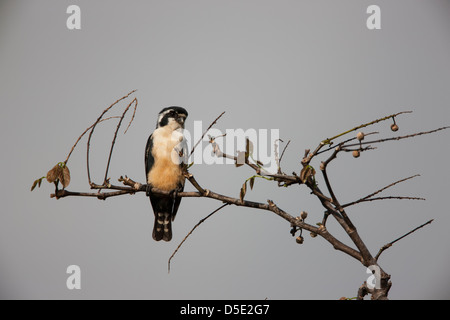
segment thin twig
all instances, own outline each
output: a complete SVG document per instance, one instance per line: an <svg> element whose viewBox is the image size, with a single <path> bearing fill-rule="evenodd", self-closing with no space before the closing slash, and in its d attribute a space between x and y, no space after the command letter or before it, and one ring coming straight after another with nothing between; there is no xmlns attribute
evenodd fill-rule
<svg viewBox="0 0 450 320"><path fill-rule="evenodd" d="M282 142L284 141L281 139L277 139L274 143L274 148L275 160L277 167L277 173L280 174L281 172L280 161L278 151L278 144L277 144L279 141Z"/></svg>
<svg viewBox="0 0 450 320"><path fill-rule="evenodd" d="M325 139L323 142L327 144L331 142L333 140L344 135L362 128L375 124L379 122L384 121L389 119L394 118L399 115L408 113L412 113L412 111L403 111L398 113L381 118L355 127L351 129L334 136L335 137Z"/></svg>
<svg viewBox="0 0 450 320"><path fill-rule="evenodd" d="M349 133L357 130L377 123L383 121L390 119L395 119L396 116L407 113L412 113L412 111L405 111L387 116L355 127L349 130L343 132L330 138L325 139L320 142L320 143L312 153L306 154L302 160L302 165L305 166L309 164L313 157L320 153L318 152L326 145L331 145L333 142L333 140L338 138ZM331 148L330 148L325 151L331 150ZM350 140L353 139L352 137ZM360 145L359 142L358 145Z"/></svg>
<svg viewBox="0 0 450 320"><path fill-rule="evenodd" d="M279 161L281 164L281 161L283 157L285 152L291 141L292 140L289 140L283 149L283 150L280 157Z"/></svg>
<svg viewBox="0 0 450 320"><path fill-rule="evenodd" d="M168 271L170 274L170 264L171 260L178 251L179 249L182 245L193 232L197 227L214 214L219 211L226 206L230 204L228 203L226 203L224 204L212 212L204 218L199 221L191 230L185 237L178 246L175 250L170 257L168 261Z"/></svg>
<svg viewBox="0 0 450 320"><path fill-rule="evenodd" d="M342 205L342 207L347 207L364 201L368 201L367 199L371 198L376 195L389 188L397 184L414 178L419 176L421 175L417 174L403 179L401 179L390 184L360 199L346 204ZM417 199L421 199L426 200L422 198L417 198Z"/></svg>
<svg viewBox="0 0 450 320"><path fill-rule="evenodd" d="M344 145L349 142L357 139L356 135L355 137L350 138L341 142L339 143L343 145ZM328 148L320 151L315 154L318 155L322 153L324 153L331 150L335 148L336 147L332 146ZM366 137L370 135L377 134L379 134L379 132L368 132L370 133L366 133L365 136Z"/></svg>
<svg viewBox="0 0 450 320"><path fill-rule="evenodd" d="M404 238L410 234L414 232L428 224L432 223L435 220L433 219L430 220L423 224L410 231L402 236L386 244L382 247L381 247L379 251L375 257L375 260L378 260L379 256L387 249L391 247L394 243Z"/></svg>
<svg viewBox="0 0 450 320"><path fill-rule="evenodd" d="M403 136L394 137L376 140L372 141L368 141L352 144L347 145L346 147L349 147L368 144L380 143L390 141L395 141L409 138L414 137L421 135L434 133L438 131L444 130L450 128L450 126L446 126L437 129L411 134Z"/></svg>
<svg viewBox="0 0 450 320"><path fill-rule="evenodd" d="M343 205L342 206L343 208L360 203L373 201L380 200L387 200L391 199L398 200L427 200L424 198L418 197L398 196L383 196L385 197L380 197L365 199L361 199L357 201Z"/></svg>
<svg viewBox="0 0 450 320"><path fill-rule="evenodd" d="M78 138L75 143L72 147L64 162L66 165L70 157L76 146L81 139L86 133L91 128L96 124L94 123L83 132ZM98 122L101 122L116 118L119 118L119 116L113 116L103 119L102 119Z"/></svg>
<svg viewBox="0 0 450 320"><path fill-rule="evenodd" d="M124 130L124 134L126 134L129 128L135 117L135 115L137 108L137 100L135 97L136 102L135 104L133 113L131 118L125 131Z"/></svg>
<svg viewBox="0 0 450 320"><path fill-rule="evenodd" d="M281 156L278 156L278 148L277 141L284 142L282 139L277 139L274 146L275 156L275 162L276 160L278 170L277 171L278 174L282 174L281 165L281 161L287 148L291 141L290 139L285 146L282 151ZM281 182L277 183L280 185Z"/></svg>
<svg viewBox="0 0 450 320"><path fill-rule="evenodd" d="M225 112L225 111L221 113L209 126L203 133L201 137L198 141L193 147L188 157L189 158L191 157L197 146L203 139L206 134L212 127L222 116Z"/></svg>
<svg viewBox="0 0 450 320"><path fill-rule="evenodd" d="M320 168L327 188L332 200L332 203L337 210L333 210L327 209L338 221L344 228L346 227L342 224L342 220L337 218L343 218L344 222L352 231L355 227L343 209L335 195L328 177L327 170L327 166L331 161L337 157L337 155L341 150L341 144L335 148L335 150L332 155L325 161L321 163Z"/></svg>
<svg viewBox="0 0 450 320"><path fill-rule="evenodd" d="M365 199L370 198L393 186L400 183L414 178L420 176L420 174L418 174L405 178L401 179L390 184L382 188L367 196L362 199Z"/></svg>
<svg viewBox="0 0 450 320"><path fill-rule="evenodd" d="M122 122L127 112L133 103L135 104L134 108L136 111L137 105L137 100L135 97L127 106L121 116L115 131L111 146L109 155L105 172L104 183L105 185L107 182L107 177L108 173L113 150L117 136L117 134L120 128ZM131 123L133 119L132 118L127 128L128 130L128 128Z"/></svg>
<svg viewBox="0 0 450 320"><path fill-rule="evenodd" d="M114 106L121 101L127 98L137 90L133 90L121 98L117 100L107 108L105 109L94 123L91 128L87 143L86 161L87 163L87 176L89 185L93 184L92 183L90 176L89 158L90 146L90 141L96 126L101 120L104 115Z"/></svg>

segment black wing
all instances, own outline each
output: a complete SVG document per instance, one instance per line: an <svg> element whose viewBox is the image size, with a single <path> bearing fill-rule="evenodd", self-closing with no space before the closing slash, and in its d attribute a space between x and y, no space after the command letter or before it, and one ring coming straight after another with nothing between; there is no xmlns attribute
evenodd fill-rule
<svg viewBox="0 0 450 320"><path fill-rule="evenodd" d="M145 165L146 177L146 181L147 185L149 183L148 179L148 175L154 164L155 160L153 156L152 151L153 143L152 134L151 134L148 139L146 146L145 153ZM158 195L150 194L149 198L155 215L157 214L158 210L161 210L158 205L163 203L160 203L160 199L164 197ZM172 207L172 203L169 203L162 206L171 208Z"/></svg>
<svg viewBox="0 0 450 320"><path fill-rule="evenodd" d="M146 182L148 183L147 179L149 171L150 171L154 164L154 158L151 151L153 146L152 134L151 134L148 139L146 146L145 153L145 164L146 178Z"/></svg>

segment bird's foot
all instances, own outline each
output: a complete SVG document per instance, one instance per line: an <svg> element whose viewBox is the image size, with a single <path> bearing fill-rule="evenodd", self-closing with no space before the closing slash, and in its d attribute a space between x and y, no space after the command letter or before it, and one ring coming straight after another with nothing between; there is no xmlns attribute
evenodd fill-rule
<svg viewBox="0 0 450 320"><path fill-rule="evenodd" d="M178 193L181 192L182 192L182 187L178 187L174 189L170 191L170 192L169 196L174 199L176 199L178 197Z"/></svg>
<svg viewBox="0 0 450 320"><path fill-rule="evenodd" d="M149 196L152 194L152 186L151 184L147 184L146 189L146 195Z"/></svg>

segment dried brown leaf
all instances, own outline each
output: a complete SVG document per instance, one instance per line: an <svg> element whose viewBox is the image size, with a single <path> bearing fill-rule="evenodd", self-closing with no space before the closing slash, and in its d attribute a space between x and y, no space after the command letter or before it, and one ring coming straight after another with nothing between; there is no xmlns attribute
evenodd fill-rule
<svg viewBox="0 0 450 320"><path fill-rule="evenodd" d="M250 187L252 191L254 185L255 177L254 176L250 178L249 183L250 181Z"/></svg>
<svg viewBox="0 0 450 320"><path fill-rule="evenodd" d="M67 166L66 165L62 168L61 173L59 179L64 188L66 188L70 183L70 172Z"/></svg>
<svg viewBox="0 0 450 320"><path fill-rule="evenodd" d="M315 173L315 169L312 166L308 165L303 168L300 173L300 178L303 183L304 183L310 178L314 176L316 172Z"/></svg>
<svg viewBox="0 0 450 320"><path fill-rule="evenodd" d="M49 170L46 176L47 181L50 183L55 182L58 177L59 170L60 168L59 164L57 164L50 170Z"/></svg>
<svg viewBox="0 0 450 320"><path fill-rule="evenodd" d="M246 191L247 186L246 182L245 182L242 187L240 191L240 201L243 201L246 193Z"/></svg>
<svg viewBox="0 0 450 320"><path fill-rule="evenodd" d="M33 191L38 183L38 182L40 179L36 180L33 182L32 188L31 186L31 191Z"/></svg>

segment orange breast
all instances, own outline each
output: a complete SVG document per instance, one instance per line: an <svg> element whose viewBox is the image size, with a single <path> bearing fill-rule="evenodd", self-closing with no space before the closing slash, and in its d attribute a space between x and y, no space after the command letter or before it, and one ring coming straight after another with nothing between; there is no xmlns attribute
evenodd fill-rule
<svg viewBox="0 0 450 320"><path fill-rule="evenodd" d="M172 158L176 159L177 152L174 148L179 144L179 140L174 138L171 131L164 128L158 128L153 134L153 147L152 154L155 160L152 170L148 173L147 182L152 184L155 187L163 190L170 191L176 188L180 182L184 180L180 167Z"/></svg>

